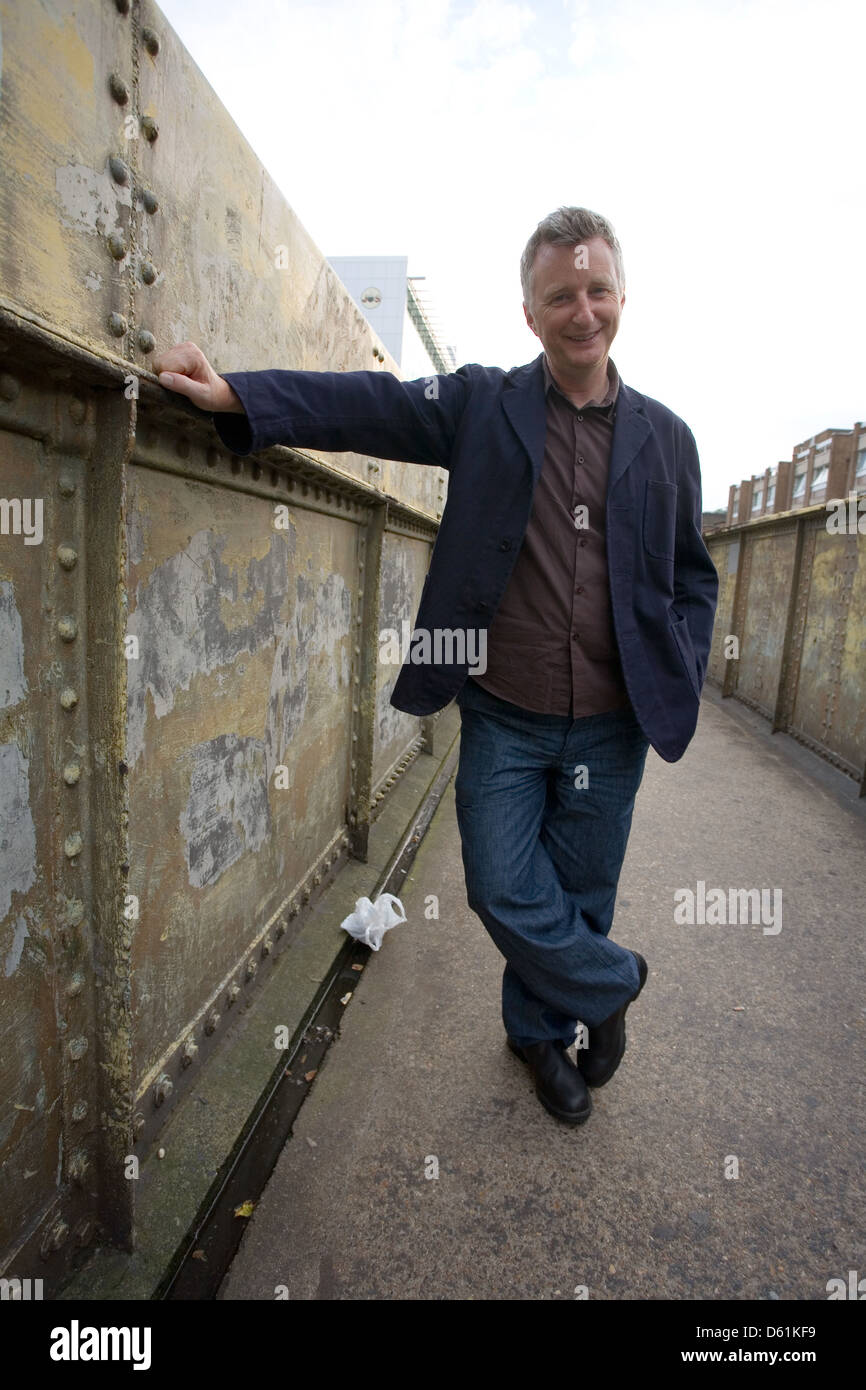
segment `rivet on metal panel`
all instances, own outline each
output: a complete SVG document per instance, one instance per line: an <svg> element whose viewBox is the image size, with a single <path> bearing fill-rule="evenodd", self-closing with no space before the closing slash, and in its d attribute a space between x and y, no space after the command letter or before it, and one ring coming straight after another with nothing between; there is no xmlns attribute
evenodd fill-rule
<svg viewBox="0 0 866 1390"><path fill-rule="evenodd" d="M149 115L145 115L140 118L140 125L142 132L147 140L152 143L158 138L158 126L154 119Z"/></svg>
<svg viewBox="0 0 866 1390"><path fill-rule="evenodd" d="M128 330L128 322L125 316L116 312L112 312L109 316L108 322L109 330L114 337L121 337L125 335Z"/></svg>
<svg viewBox="0 0 866 1390"><path fill-rule="evenodd" d="M339 858L339 851L336 847L332 852L331 857L331 865L336 864Z"/></svg>
<svg viewBox="0 0 866 1390"><path fill-rule="evenodd" d="M88 1045L87 1039L83 1037L78 1037L70 1041L67 1048L68 1055L72 1061L80 1061L87 1051Z"/></svg>
<svg viewBox="0 0 866 1390"><path fill-rule="evenodd" d="M81 773L81 767L78 762L72 761L65 765L63 772L63 778L65 783L69 786L73 786L77 784L80 779Z"/></svg>
<svg viewBox="0 0 866 1390"><path fill-rule="evenodd" d="M75 972L70 978L66 986L66 994L71 997L78 995L84 986L85 981L83 975L79 972Z"/></svg>
<svg viewBox="0 0 866 1390"><path fill-rule="evenodd" d="M173 1082L167 1073L161 1073L154 1086L153 1095L154 1104L158 1107L162 1105L167 1098L173 1093Z"/></svg>
<svg viewBox="0 0 866 1390"><path fill-rule="evenodd" d="M255 975L257 971L257 962L254 960L250 960L247 964L245 974L246 980L251 980Z"/></svg>
<svg viewBox="0 0 866 1390"><path fill-rule="evenodd" d="M89 1166L89 1161L87 1153L83 1150L77 1150L70 1155L69 1166L69 1175L72 1181L78 1185L82 1185Z"/></svg>
<svg viewBox="0 0 866 1390"><path fill-rule="evenodd" d="M58 546L57 555L59 564L67 571L73 569L77 562L78 557L77 552L73 547L65 545Z"/></svg>
<svg viewBox="0 0 866 1390"><path fill-rule="evenodd" d="M109 158L109 167L111 175L115 182L121 185L126 185L129 180L129 168L125 161L116 155Z"/></svg>
<svg viewBox="0 0 866 1390"><path fill-rule="evenodd" d="M78 626L76 618L71 615L67 615L57 620L57 629L59 637L65 642L70 642L74 641L78 633Z"/></svg>
<svg viewBox="0 0 866 1390"><path fill-rule="evenodd" d="M188 1038L183 1045L181 1056L181 1064L184 1069L190 1066L194 1061L198 1052L198 1046L192 1038Z"/></svg>
<svg viewBox="0 0 866 1390"><path fill-rule="evenodd" d="M109 80L109 87L113 98L117 103L122 105L127 103L129 98L129 93L127 85L117 73L111 73Z"/></svg>
<svg viewBox="0 0 866 1390"><path fill-rule="evenodd" d="M234 1005L240 995L240 987L234 983L227 991L227 1005L230 1009Z"/></svg>
<svg viewBox="0 0 866 1390"><path fill-rule="evenodd" d="M309 902L311 895L311 890L309 886L307 886L303 889L301 897L304 903Z"/></svg>
<svg viewBox="0 0 866 1390"><path fill-rule="evenodd" d="M343 835L341 842L343 847L348 847L349 843L349 839L348 835Z"/></svg>
<svg viewBox="0 0 866 1390"><path fill-rule="evenodd" d="M149 53L154 56L159 52L160 43L157 35L150 27L144 27L141 32L142 42Z"/></svg>
<svg viewBox="0 0 866 1390"><path fill-rule="evenodd" d="M83 846L83 837L80 831L75 831L66 837L64 843L64 852L67 858L75 858L81 853Z"/></svg>
<svg viewBox="0 0 866 1390"><path fill-rule="evenodd" d="M69 1232L69 1228L66 1222L62 1220L58 1220L47 1230L41 1245L42 1256L46 1258L52 1253L60 1249L67 1239Z"/></svg>
<svg viewBox="0 0 866 1390"><path fill-rule="evenodd" d="M205 1033L210 1037L215 1031L220 1021L221 1015L214 1010L208 1014L205 1024Z"/></svg>
<svg viewBox="0 0 866 1390"><path fill-rule="evenodd" d="M127 244L125 236L122 232L114 231L108 235L107 242L110 253L114 259L119 260L123 259L127 253Z"/></svg>
<svg viewBox="0 0 866 1390"><path fill-rule="evenodd" d="M141 190L141 200L147 214L153 214L159 209L159 203L154 193L150 190Z"/></svg>
<svg viewBox="0 0 866 1390"><path fill-rule="evenodd" d="M261 944L261 953L263 957L269 956L273 948L273 942L270 937L266 937Z"/></svg>
<svg viewBox="0 0 866 1390"><path fill-rule="evenodd" d="M276 926L275 932L278 939L284 935L286 931L286 924L284 921L280 921Z"/></svg>
<svg viewBox="0 0 866 1390"><path fill-rule="evenodd" d="M83 1100L79 1100L73 1105L72 1112L72 1118L73 1122L78 1123L82 1122L86 1117L88 1113L88 1103Z"/></svg>
<svg viewBox="0 0 866 1390"><path fill-rule="evenodd" d="M148 353L154 350L155 344L155 339L153 334L147 330L141 329L138 333L137 338L138 348L144 353Z"/></svg>
<svg viewBox="0 0 866 1390"><path fill-rule="evenodd" d="M313 877L313 886L315 887L319 886L322 880L322 875L320 872L316 872Z"/></svg>
<svg viewBox="0 0 866 1390"><path fill-rule="evenodd" d="M299 904L295 899L290 906L289 915L291 919L298 915L299 909Z"/></svg>
<svg viewBox="0 0 866 1390"><path fill-rule="evenodd" d="M143 282L148 285L153 284L157 277L157 270L151 261L144 261L139 265L140 276Z"/></svg>
<svg viewBox="0 0 866 1390"><path fill-rule="evenodd" d="M13 376L5 372L0 374L0 397L5 400L10 402L14 400L19 396L21 388L19 383Z"/></svg>
<svg viewBox="0 0 866 1390"><path fill-rule="evenodd" d="M390 787L394 785L395 780L395 776L391 776L386 779L386 786L390 788Z"/></svg>

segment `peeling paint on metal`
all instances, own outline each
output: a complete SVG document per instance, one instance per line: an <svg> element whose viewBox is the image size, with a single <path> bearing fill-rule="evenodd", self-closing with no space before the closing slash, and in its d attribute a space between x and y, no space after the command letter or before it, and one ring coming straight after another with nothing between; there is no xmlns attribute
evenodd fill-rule
<svg viewBox="0 0 866 1390"><path fill-rule="evenodd" d="M7 581L0 581L0 709L12 707L24 699L27 693L27 684L24 674L24 646L21 619L15 601L13 585Z"/></svg>
<svg viewBox="0 0 866 1390"><path fill-rule="evenodd" d="M29 935L26 919L22 916L16 919L13 928L13 938L12 945L6 956L4 967L4 973L7 978L12 975L17 968L23 951L25 941Z"/></svg>
<svg viewBox="0 0 866 1390"><path fill-rule="evenodd" d="M265 774L265 749L262 740L224 734L190 749L194 764L191 778L189 802L179 822L186 841L190 884L196 888L215 882L245 852L259 850L270 832L271 822Z"/></svg>
<svg viewBox="0 0 866 1390"><path fill-rule="evenodd" d="M26 893L36 881L36 832L29 802L29 761L14 742L0 745L0 922L4 919L9 911L14 893Z"/></svg>
<svg viewBox="0 0 866 1390"><path fill-rule="evenodd" d="M148 692L156 719L173 709L176 691L189 688L194 676L232 665L242 652L253 652L272 639L288 589L288 562L295 545L294 531L275 533L263 560L250 559L242 589L238 574L220 560L228 538L201 529L192 536L186 549L159 565L136 591L136 606L127 623L127 632L139 638L139 658L129 661L128 704L129 762L134 767L144 747ZM250 619L230 629L225 622L222 599L235 603L242 597L244 614L252 597L261 594L261 605Z"/></svg>
<svg viewBox="0 0 866 1390"><path fill-rule="evenodd" d="M121 207L131 207L132 193L130 187L117 184L107 169L100 173L82 164L69 164L55 170L55 185L59 207L59 221L62 226L96 235L106 236L113 231L124 231L124 224L120 211Z"/></svg>

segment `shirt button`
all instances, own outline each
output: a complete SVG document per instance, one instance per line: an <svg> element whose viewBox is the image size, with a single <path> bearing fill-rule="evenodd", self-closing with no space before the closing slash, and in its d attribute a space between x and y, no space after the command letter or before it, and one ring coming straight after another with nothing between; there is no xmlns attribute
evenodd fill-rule
<svg viewBox="0 0 866 1390"><path fill-rule="evenodd" d="M583 464L585 462L585 458L582 456L578 456L578 462L579 464Z"/></svg>
<svg viewBox="0 0 866 1390"><path fill-rule="evenodd" d="M580 585L576 588L576 593L581 595L584 591L584 586Z"/></svg>
<svg viewBox="0 0 866 1390"><path fill-rule="evenodd" d="M507 539L501 541L499 547L500 551L509 551L511 547L511 542Z"/></svg>
<svg viewBox="0 0 866 1390"><path fill-rule="evenodd" d="M579 413L577 417L578 421L582 421L584 417L583 416L583 415Z"/></svg>

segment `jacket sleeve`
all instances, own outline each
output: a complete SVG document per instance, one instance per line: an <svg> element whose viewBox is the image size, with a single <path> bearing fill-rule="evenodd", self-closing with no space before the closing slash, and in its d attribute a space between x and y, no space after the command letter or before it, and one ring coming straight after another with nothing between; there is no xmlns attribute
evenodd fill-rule
<svg viewBox="0 0 866 1390"><path fill-rule="evenodd" d="M685 616L694 651L701 687L704 682L711 644L718 592L718 573L702 537L702 492L699 459L695 439L690 429L682 422L679 444L678 465L677 522L674 567L674 600L677 610Z"/></svg>
<svg viewBox="0 0 866 1390"><path fill-rule="evenodd" d="M463 366L457 372L405 381L386 371L326 372L280 369L222 374L243 403L247 415L215 412L211 417L222 442L236 454L247 455L279 443L333 452L354 452L362 455L447 468L460 420L471 390L471 367Z"/></svg>

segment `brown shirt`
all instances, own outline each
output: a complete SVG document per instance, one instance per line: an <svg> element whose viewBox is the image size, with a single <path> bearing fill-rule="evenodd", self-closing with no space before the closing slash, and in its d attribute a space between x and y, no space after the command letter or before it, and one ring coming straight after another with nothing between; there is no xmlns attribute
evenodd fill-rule
<svg viewBox="0 0 866 1390"><path fill-rule="evenodd" d="M606 494L616 400L620 382L614 363L608 358L608 389L602 400L575 407L558 387L543 356L547 419L544 458L525 537L503 598L487 634L487 671L471 678L493 694L530 711L581 717L629 706L612 620L605 538Z"/></svg>

